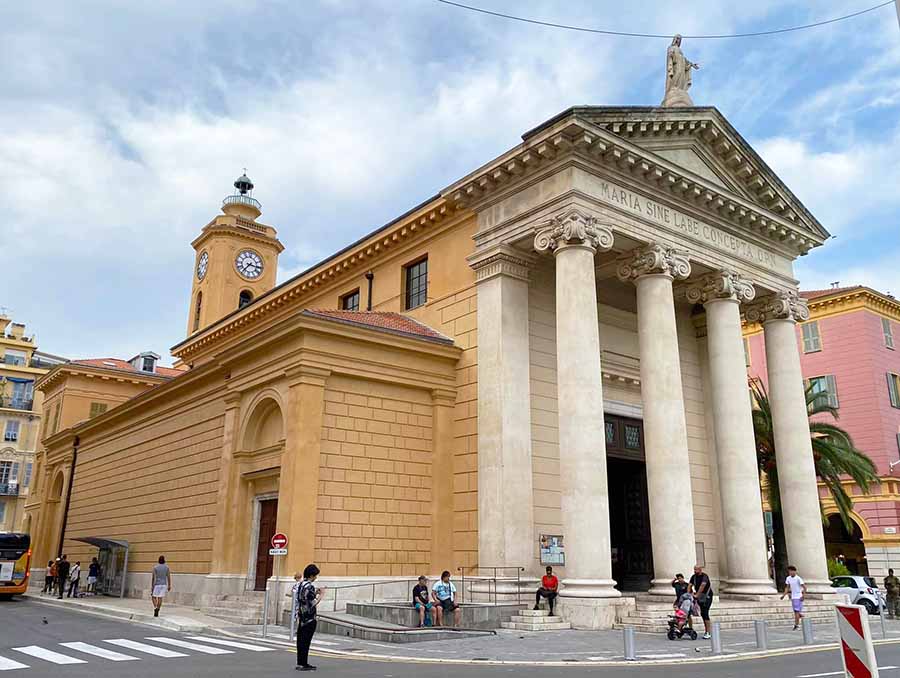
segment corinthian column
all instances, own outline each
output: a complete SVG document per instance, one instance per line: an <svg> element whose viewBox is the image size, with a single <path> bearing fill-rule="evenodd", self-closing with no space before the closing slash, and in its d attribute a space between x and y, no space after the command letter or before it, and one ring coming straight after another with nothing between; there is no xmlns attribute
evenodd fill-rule
<svg viewBox="0 0 900 678"><path fill-rule="evenodd" d="M556 262L556 309L561 509L566 551L566 574L560 596L575 598L609 598L619 596L611 571L611 550L601 368L595 273L595 255L598 249L609 250L614 242L612 232L578 210L572 210L549 222L535 237L535 249L539 252L553 252Z"/></svg>
<svg viewBox="0 0 900 678"><path fill-rule="evenodd" d="M702 303L706 311L711 403L713 415L728 575L722 591L735 594L776 594L768 575L767 553L750 398L745 367L739 303L751 301L756 295L752 285L733 271L719 271L705 277L697 284L687 289L687 300L692 303Z"/></svg>
<svg viewBox="0 0 900 678"><path fill-rule="evenodd" d="M796 335L796 322L808 320L809 312L806 303L794 290L776 293L747 309L747 319L763 323L767 363L770 402L782 513L789 559L798 569L810 592L823 593L831 592L828 576L816 472L811 443L808 413Z"/></svg>
<svg viewBox="0 0 900 678"><path fill-rule="evenodd" d="M685 253L655 245L650 245L636 250L619 262L618 275L622 281L634 281L637 287L637 306L641 385L654 576L650 594L672 596L671 579L674 573L689 569L696 559L695 535L691 494L691 479L672 281L688 278L691 268Z"/></svg>

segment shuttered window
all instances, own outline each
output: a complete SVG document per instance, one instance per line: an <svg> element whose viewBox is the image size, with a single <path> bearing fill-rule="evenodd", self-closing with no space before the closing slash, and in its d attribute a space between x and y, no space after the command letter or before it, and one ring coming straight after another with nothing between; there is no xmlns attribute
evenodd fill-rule
<svg viewBox="0 0 900 678"><path fill-rule="evenodd" d="M822 398L830 406L834 408L839 408L839 403L836 386L836 381L834 375L826 375L818 377L812 377L807 381L807 385L812 387L813 394L818 394L816 404L820 403L818 398Z"/></svg>
<svg viewBox="0 0 900 678"><path fill-rule="evenodd" d="M89 418L93 418L102 414L106 411L108 407L106 403L92 402L90 405L90 413Z"/></svg>
<svg viewBox="0 0 900 678"><path fill-rule="evenodd" d="M887 373L886 378L887 376L888 387L890 402L892 407L900 409L900 376L892 373Z"/></svg>
<svg viewBox="0 0 900 678"><path fill-rule="evenodd" d="M894 341L893 337L891 321L887 318L882 318L883 333L884 337L885 346L890 349L894 349Z"/></svg>
<svg viewBox="0 0 900 678"><path fill-rule="evenodd" d="M812 321L801 325L802 336L803 340L803 353L809 353L821 351L821 340L817 321Z"/></svg>
<svg viewBox="0 0 900 678"><path fill-rule="evenodd" d="M749 338L744 338L743 343L745 362L745 366L748 367L751 365L751 351L749 342Z"/></svg>

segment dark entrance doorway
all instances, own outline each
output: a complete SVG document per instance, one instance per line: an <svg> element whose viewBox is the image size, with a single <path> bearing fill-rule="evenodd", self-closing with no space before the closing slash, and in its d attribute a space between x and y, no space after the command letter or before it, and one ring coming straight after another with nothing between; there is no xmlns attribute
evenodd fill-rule
<svg viewBox="0 0 900 678"><path fill-rule="evenodd" d="M619 590L634 592L649 590L653 574L653 567L646 472L644 460L644 443L642 421L606 414L605 418L612 557L612 577L617 581Z"/></svg>
<svg viewBox="0 0 900 678"><path fill-rule="evenodd" d="M839 515L833 514L828 517L828 521L824 529L826 552L827 558L837 560L845 565L853 575L869 575L865 546L862 537L862 532L856 522L852 520L852 532L847 531Z"/></svg>
<svg viewBox="0 0 900 678"><path fill-rule="evenodd" d="M257 543L255 577L255 591L265 591L267 579L272 576L273 570L274 557L269 555L270 541L276 530L277 504L277 499L260 501L258 539Z"/></svg>

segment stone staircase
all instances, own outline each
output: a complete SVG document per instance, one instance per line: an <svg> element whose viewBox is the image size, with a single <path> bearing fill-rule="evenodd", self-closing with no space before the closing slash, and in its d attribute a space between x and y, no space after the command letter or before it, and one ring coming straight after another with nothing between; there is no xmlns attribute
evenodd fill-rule
<svg viewBox="0 0 900 678"><path fill-rule="evenodd" d="M205 607L202 611L207 615L232 622L236 625L257 625L262 624L264 600L264 592L248 591L241 594L218 595L212 605Z"/></svg>
<svg viewBox="0 0 900 678"><path fill-rule="evenodd" d="M720 623L723 630L752 627L755 620L766 620L771 627L793 626L792 609L788 600L781 600L776 596L771 596L775 599L758 600L714 599L710 614L712 620ZM637 631L658 632L666 629L668 616L673 613L671 601L658 601L638 596L635 607L614 625L615 630L631 626ZM815 624L834 622L835 618L834 606L837 600L826 600L806 599L804 615ZM694 625L702 624L699 620L695 620Z"/></svg>
<svg viewBox="0 0 900 678"><path fill-rule="evenodd" d="M501 622L501 628L522 631L540 631L563 630L571 629L571 624L560 617L556 616L550 616L549 611L543 608L538 610L523 609L516 615L511 617L510 621Z"/></svg>

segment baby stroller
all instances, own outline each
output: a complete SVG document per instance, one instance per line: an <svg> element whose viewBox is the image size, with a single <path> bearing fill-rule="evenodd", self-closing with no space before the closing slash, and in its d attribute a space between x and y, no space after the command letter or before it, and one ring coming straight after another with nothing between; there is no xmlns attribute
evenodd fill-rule
<svg viewBox="0 0 900 678"><path fill-rule="evenodd" d="M674 614L669 616L667 636L669 640L679 639L686 635L692 640L697 640L697 632L687 624L688 619L693 610L694 603L694 599L691 594L686 592L679 599Z"/></svg>

